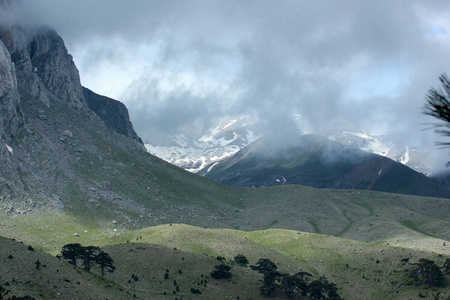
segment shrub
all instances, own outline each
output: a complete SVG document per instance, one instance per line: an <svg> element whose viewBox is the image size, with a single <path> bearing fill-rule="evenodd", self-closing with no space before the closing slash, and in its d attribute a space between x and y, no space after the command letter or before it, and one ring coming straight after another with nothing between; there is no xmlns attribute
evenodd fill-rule
<svg viewBox="0 0 450 300"><path fill-rule="evenodd" d="M228 266L223 264L221 265L217 265L216 264L215 269L212 273L211 271L211 277L215 279L225 279L231 277L232 273L230 272L229 272L231 268Z"/></svg>
<svg viewBox="0 0 450 300"><path fill-rule="evenodd" d="M241 265L242 266L247 266L249 263L248 259L243 255L242 254L238 254L238 255L234 257L235 260L237 264Z"/></svg>
<svg viewBox="0 0 450 300"><path fill-rule="evenodd" d="M199 289L191 288L190 291L192 294L201 294L201 291Z"/></svg>

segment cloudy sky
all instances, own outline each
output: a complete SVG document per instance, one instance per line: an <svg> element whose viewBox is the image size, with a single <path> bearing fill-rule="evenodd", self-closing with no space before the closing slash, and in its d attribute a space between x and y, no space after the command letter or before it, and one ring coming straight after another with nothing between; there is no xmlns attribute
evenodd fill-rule
<svg viewBox="0 0 450 300"><path fill-rule="evenodd" d="M304 119L301 130L322 133L341 125L352 126L377 134L386 134L401 142L432 149L436 140L442 139L424 125L435 120L422 114L425 95L430 87L439 87L438 76L450 70L450 1L416 0L365 1L361 0L331 1L281 0L201 0L197 1L103 0L23 0L25 17L54 27L63 38L80 71L82 84L98 93L120 100L126 104L138 134L145 140L151 140L155 133L201 132L220 118L232 116L248 115L259 119L263 130L288 135L297 128L293 123L293 114L300 114ZM448 151L437 152L444 160L448 159Z"/></svg>

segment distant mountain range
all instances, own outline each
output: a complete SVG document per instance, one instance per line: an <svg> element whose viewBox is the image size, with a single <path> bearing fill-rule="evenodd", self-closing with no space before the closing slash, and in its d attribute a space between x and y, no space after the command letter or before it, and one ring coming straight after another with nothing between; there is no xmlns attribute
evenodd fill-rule
<svg viewBox="0 0 450 300"><path fill-rule="evenodd" d="M239 151L233 156L206 167L198 173L206 177L222 183L239 187L255 187L291 184L298 184L321 188L357 189L449 198L450 190L447 186L425 176L400 163L383 156L363 151L355 147L341 144L332 140L314 135L302 135L295 138L289 147L281 147L276 138L262 138Z"/></svg>
<svg viewBox="0 0 450 300"><path fill-rule="evenodd" d="M164 139L156 138L145 143L147 150L152 154L168 162L194 173L199 171L207 166L211 167L216 163L235 154L242 149L264 135L258 128L258 124L256 120L246 117L245 118L225 119L214 127L209 129L200 137L187 136L182 134L173 136L165 136ZM360 149L367 152L380 155L401 163L419 172L427 175L433 173L432 166L432 159L429 151L413 146L400 144L392 141L385 136L373 135L361 130L348 126L336 129L325 135L331 140Z"/></svg>

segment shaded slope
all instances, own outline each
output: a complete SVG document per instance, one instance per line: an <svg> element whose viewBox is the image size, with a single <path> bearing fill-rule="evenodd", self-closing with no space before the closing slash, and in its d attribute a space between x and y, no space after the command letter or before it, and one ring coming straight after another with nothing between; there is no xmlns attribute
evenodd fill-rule
<svg viewBox="0 0 450 300"><path fill-rule="evenodd" d="M0 29L0 37L2 48L2 79L9 84L4 93L10 100L1 118L2 124L20 124L3 128L0 150L5 167L0 168L2 213L12 215L28 214L38 210L68 213L92 223L110 223L114 220L125 227L131 227L163 223L174 219L189 223L198 222L202 225L222 224L221 211L228 206L232 212L239 204L239 198L234 196L237 192L203 179L184 171L148 154L140 143L114 130L89 108L79 80L78 72L61 38L52 30L46 28L28 29L11 27ZM116 108L118 116L124 112L122 105L114 105L109 108L112 115ZM226 223L233 223L231 218ZM98 98L90 94L90 98Z"/></svg>
<svg viewBox="0 0 450 300"><path fill-rule="evenodd" d="M118 264L127 265L129 256L146 263L140 265L135 263L130 269L143 274L141 283L135 284L136 290L148 287L160 289L168 283L161 282L166 267L170 272L170 283L175 279L183 289L177 296L185 296L186 287L197 279L202 268L208 267L207 259L223 255L232 268L232 272L237 272L232 284L228 286L229 282L215 282L211 279L208 288L201 288L204 296L210 298L233 297L263 299L253 285L261 286L257 282L258 274L228 262L239 254L244 254L249 260L251 264L255 264L259 258L268 258L277 263L280 272L293 274L301 270L311 273L317 278L323 275L338 286L344 299L402 299L415 298L419 292L425 293L421 287L410 286L399 289L399 293L390 293L401 281L406 280L406 266L401 266L400 261L407 256L413 263L426 256L441 265L448 255L440 255L431 249L425 252L392 246L385 244L370 244L322 235L294 231L274 229L261 231L247 232L232 230L205 229L177 224L148 228L103 241L111 245L104 248L114 254ZM117 282L125 281L118 272L111 276ZM206 257L192 264L195 255L207 255ZM164 253L157 254L161 246L176 250L168 250ZM185 273L191 272L194 276L194 280L185 278ZM127 244L117 245L117 243L126 243L127 240L140 244ZM449 288L440 290L444 295L449 293ZM217 289L211 295L213 284L217 284ZM182 269L182 276L175 271L180 268ZM212 271L212 262L208 266Z"/></svg>
<svg viewBox="0 0 450 300"><path fill-rule="evenodd" d="M107 279L100 278L100 276L87 272L53 256L35 250L31 252L27 246L16 241L0 238L0 256L1 262L0 275L1 285L10 292L5 296L9 299L12 295L21 297L30 296L36 299L129 299L133 296L119 285ZM38 260L40 264L38 270L36 266Z"/></svg>
<svg viewBox="0 0 450 300"><path fill-rule="evenodd" d="M83 87L83 91L87 102L88 107L92 110L104 121L106 125L114 130L143 144L142 140L140 138L136 133L130 120L128 110L124 104L116 100L103 96L99 95L88 89Z"/></svg>
<svg viewBox="0 0 450 300"><path fill-rule="evenodd" d="M448 198L450 194L449 188L401 164L381 156L364 152L358 149L340 144L317 136L308 135L297 137L290 147L278 149L276 145L277 141L273 139L262 139L245 148L232 157L222 161L210 169L209 165L198 174L225 184L241 187L282 185L283 184L299 184L322 188L359 189Z"/></svg>

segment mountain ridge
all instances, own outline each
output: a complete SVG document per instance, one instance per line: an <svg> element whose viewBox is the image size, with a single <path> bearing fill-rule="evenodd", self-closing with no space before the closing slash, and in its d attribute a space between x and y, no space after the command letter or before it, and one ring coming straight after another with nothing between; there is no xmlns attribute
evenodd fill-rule
<svg viewBox="0 0 450 300"><path fill-rule="evenodd" d="M276 138L263 138L241 150L231 157L216 164L205 167L199 174L219 182L239 187L266 186L285 184L300 184L320 188L358 189L450 198L450 191L448 187L433 180L399 163L382 156L365 152L354 147L344 145L330 140L326 138L312 135L304 135L292 139L290 147L277 146Z"/></svg>

